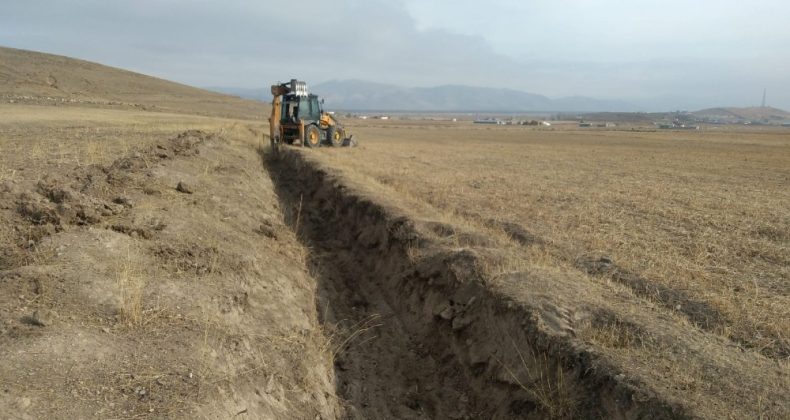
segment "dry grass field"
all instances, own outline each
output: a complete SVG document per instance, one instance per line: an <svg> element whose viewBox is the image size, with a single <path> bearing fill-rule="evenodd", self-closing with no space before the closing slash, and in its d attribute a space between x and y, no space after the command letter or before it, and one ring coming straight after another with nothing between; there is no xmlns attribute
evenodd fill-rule
<svg viewBox="0 0 790 420"><path fill-rule="evenodd" d="M364 140L359 149L307 151L307 156L357 190L402 209L417 220L428 220L448 247L495 256L478 259L490 287L519 302L538 301L536 315L551 320L560 313L570 334L622 370L625 377L644 384L668 398L693 408L695 415L712 418L721 416L783 418L789 409L785 391L790 385L790 295L790 132L777 129L753 130L654 131L647 128L583 131L569 125L551 129L397 120L353 122L351 131ZM475 232L495 242L471 240L466 232ZM720 410L731 403L737 411ZM574 406L555 402L551 406Z"/></svg>
<svg viewBox="0 0 790 420"><path fill-rule="evenodd" d="M283 221L273 184L262 167L258 151L262 138L261 122L268 106L95 64L56 56L0 48L0 361L0 418L228 418L244 415L260 418L334 418L339 409L333 392L332 343L323 336L314 306L316 283L305 266L306 251Z"/></svg>
<svg viewBox="0 0 790 420"><path fill-rule="evenodd" d="M456 123L431 124L394 121L356 126L354 131L365 140L364 146L354 151L326 151L321 157L344 172L367 180L373 187L408 198L417 203L427 203L450 220L490 230L492 220L518 224L543 245L526 249L518 264L596 271L588 262L603 257L623 271L634 274L634 279L622 279L642 297L666 305L668 309L688 317L691 324L716 333L754 352L783 361L790 357L790 130L669 132L539 130L520 127L495 127Z"/></svg>

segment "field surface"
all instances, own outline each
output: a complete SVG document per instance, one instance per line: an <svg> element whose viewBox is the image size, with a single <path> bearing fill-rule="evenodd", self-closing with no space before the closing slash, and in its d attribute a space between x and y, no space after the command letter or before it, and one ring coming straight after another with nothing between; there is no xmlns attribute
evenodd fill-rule
<svg viewBox="0 0 790 420"><path fill-rule="evenodd" d="M599 312L606 316L572 323L576 338L601 349L619 365L681 399L695 401L704 413L717 404L713 398L734 399L750 404L741 374L772 383L780 389L787 386L790 324L790 132L781 129L679 132L638 129L581 131L575 128L543 129L480 126L467 123L408 121L356 122L352 131L366 141L356 150L322 150L309 156L374 196L397 203L410 214L494 237L500 257L487 261L484 270L495 279L517 271L564 277L572 285L557 281L550 293L570 313ZM525 280L513 294L524 299L544 292ZM446 238L455 248L469 246L459 234ZM747 357L739 367L730 364L734 354ZM774 402L787 411L786 396ZM718 389L716 398L709 394L713 382Z"/></svg>
<svg viewBox="0 0 790 420"><path fill-rule="evenodd" d="M362 146L351 148L268 148L265 105L65 57L0 48L0 361L0 418L203 418L328 419L763 418L790 418L790 279L790 132L778 128L657 132L648 126L581 130L568 123L548 127L488 126L428 120L345 121Z"/></svg>
<svg viewBox="0 0 790 420"><path fill-rule="evenodd" d="M343 172L370 182L371 186L419 204L426 203L445 218L486 228L519 224L530 241L541 244L527 250L521 263L560 268L580 268L595 277L601 268L589 261L604 258L606 264L635 275L634 281L624 280L640 297L659 303L688 318L690 323L728 338L750 350L782 361L790 356L790 135L789 130L673 132L539 130L517 127L484 127L461 123L384 122L378 125L364 124L357 128L358 135L367 140L363 148L349 152L322 153L322 158Z"/></svg>

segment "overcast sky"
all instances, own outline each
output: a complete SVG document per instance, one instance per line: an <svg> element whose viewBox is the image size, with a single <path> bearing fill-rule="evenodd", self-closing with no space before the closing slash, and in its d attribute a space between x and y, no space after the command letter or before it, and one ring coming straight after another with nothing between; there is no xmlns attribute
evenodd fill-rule
<svg viewBox="0 0 790 420"><path fill-rule="evenodd" d="M268 87L273 82L299 76L312 84L333 79L359 79L410 86L453 84L512 88L555 97L579 95L605 99L618 99L670 109L692 109L710 106L759 106L763 88L767 88L768 104L790 110L790 0L699 0L694 2L677 0L522 0L336 0L330 1L192 0L0 0L0 45L61 54L103 63L197 86Z"/></svg>

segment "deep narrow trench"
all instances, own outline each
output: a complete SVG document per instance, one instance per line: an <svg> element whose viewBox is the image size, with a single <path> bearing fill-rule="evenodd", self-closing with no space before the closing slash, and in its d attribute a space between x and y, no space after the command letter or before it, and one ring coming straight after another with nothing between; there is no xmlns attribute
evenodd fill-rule
<svg viewBox="0 0 790 420"><path fill-rule="evenodd" d="M418 220L403 211L381 203L379 199L349 188L341 179L308 155L317 151L286 150L276 155L262 153L264 166L272 178L286 220L309 251L307 263L317 281L316 309L322 325L335 347L336 394L345 401L346 418L424 418L516 418L529 419L562 418L683 418L683 408L617 379L617 370L562 333L565 313L540 294L529 300L514 300L507 290L526 282L523 272L497 278L495 286L478 267L482 257L472 249L445 247L432 237L429 221Z"/></svg>
<svg viewBox="0 0 790 420"><path fill-rule="evenodd" d="M345 402L346 417L358 419L387 418L410 419L449 418L453 419L474 418L481 414L473 412L474 401L469 401L472 393L463 375L463 368L452 360L436 360L421 339L406 327L388 303L380 288L384 283L360 269L368 264L364 259L375 258L375 254L366 255L344 240L342 230L348 229L320 208L323 203L316 203L308 193L303 176L291 166L270 156L264 156L264 162L274 182L286 221L296 232L300 240L309 250L308 264L318 281L316 305L320 321L329 335L333 345L337 393Z"/></svg>

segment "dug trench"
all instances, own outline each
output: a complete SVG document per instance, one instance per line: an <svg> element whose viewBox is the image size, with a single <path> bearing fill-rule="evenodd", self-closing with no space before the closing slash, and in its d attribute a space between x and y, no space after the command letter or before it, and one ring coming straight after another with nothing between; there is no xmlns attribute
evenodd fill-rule
<svg viewBox="0 0 790 420"><path fill-rule="evenodd" d="M279 153L261 153L279 196L285 219L310 251L308 262L319 284L316 304L319 317L333 345L337 395L345 401L346 418L679 418L691 416L679 402L664 398L637 381L624 381L618 369L577 341L569 339L569 314L543 300L515 300L505 291L528 274L515 273L492 280L481 267L486 254L496 252L487 246L486 238L471 234L461 236L459 248L444 245L436 222L421 220L379 197L367 195L309 156L310 151L286 150Z"/></svg>

